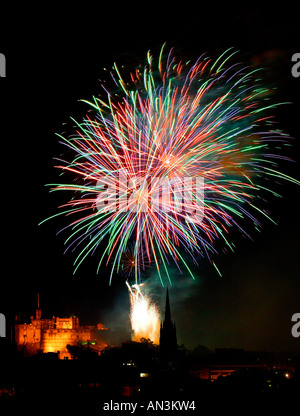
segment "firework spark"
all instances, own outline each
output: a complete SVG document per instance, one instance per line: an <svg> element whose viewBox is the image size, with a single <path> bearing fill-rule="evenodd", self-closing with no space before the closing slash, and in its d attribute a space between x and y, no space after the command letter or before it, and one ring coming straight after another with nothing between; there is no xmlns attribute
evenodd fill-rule
<svg viewBox="0 0 300 416"><path fill-rule="evenodd" d="M187 257L196 262L201 255L210 258L216 251L215 240L222 240L228 249L235 250L229 236L231 228L236 228L243 234L249 236L243 225L243 220L249 219L256 229L261 229L260 217L272 220L260 204L265 194L278 195L269 184L280 179L300 183L278 170L278 164L284 157L278 153L289 141L289 136L274 128L271 112L276 105L269 102L268 89L262 86L259 69L247 68L237 62L227 66L235 52L227 51L214 61L205 56L195 62L186 64L172 57L171 51L165 60L163 47L156 65L150 53L143 71L139 67L125 82L115 64L112 77L121 90L117 97L106 91L106 101L97 97L88 103L94 115L85 117L81 123L76 122L76 135L70 138L60 137L74 156L70 162L63 160L57 167L75 178L74 183L54 184L52 189L72 192L72 198L62 207L60 214L75 215L69 226L71 231L66 243L68 248L79 252L75 262L75 269L101 245L103 249L99 261L99 266L106 260L106 264L113 263L111 278L115 269L119 269L129 244L134 244L134 264L136 284L143 261L154 263L160 277L163 269L169 279L168 266L170 260L174 261L180 270L184 266L192 276Z"/></svg>
<svg viewBox="0 0 300 416"><path fill-rule="evenodd" d="M130 316L132 331L133 329L133 341L139 341L143 338L147 340L149 339L155 344L159 344L160 326L160 317L158 309L154 303L150 301L149 297L142 291L143 284L139 285L135 284L131 286L126 282L128 289L130 298L131 310Z"/></svg>
<svg viewBox="0 0 300 416"><path fill-rule="evenodd" d="M119 257L112 259L112 265L114 269L116 266L116 272L125 278L128 279L134 278L136 282L137 281L141 281L146 271L151 265L148 259L146 251L142 251L137 253L135 245L133 242L129 243L119 259ZM139 267L135 267L138 263Z"/></svg>

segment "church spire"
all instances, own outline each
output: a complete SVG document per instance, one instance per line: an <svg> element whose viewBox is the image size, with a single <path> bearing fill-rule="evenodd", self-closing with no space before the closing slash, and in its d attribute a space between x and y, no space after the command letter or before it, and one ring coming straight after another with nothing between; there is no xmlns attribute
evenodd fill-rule
<svg viewBox="0 0 300 416"><path fill-rule="evenodd" d="M165 313L165 319L164 319L167 324L168 321L168 323L172 322L171 320L171 316L170 305L169 298L168 287L167 289L166 296Z"/></svg>
<svg viewBox="0 0 300 416"><path fill-rule="evenodd" d="M171 313L168 288L167 287L166 295L164 320L161 324L160 333L160 353L162 358L167 359L174 359L176 355L177 348L177 344L176 329L175 323L172 322L171 317Z"/></svg>

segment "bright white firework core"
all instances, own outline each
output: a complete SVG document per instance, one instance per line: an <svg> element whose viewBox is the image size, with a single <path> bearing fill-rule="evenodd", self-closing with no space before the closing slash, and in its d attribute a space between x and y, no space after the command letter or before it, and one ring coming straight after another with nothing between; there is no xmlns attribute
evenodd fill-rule
<svg viewBox="0 0 300 416"><path fill-rule="evenodd" d="M129 292L131 308L130 314L131 326L133 333L132 340L140 342L141 338L149 339L155 344L159 344L160 324L160 315L157 306L142 292L141 288L144 284L135 284L131 286L126 282Z"/></svg>

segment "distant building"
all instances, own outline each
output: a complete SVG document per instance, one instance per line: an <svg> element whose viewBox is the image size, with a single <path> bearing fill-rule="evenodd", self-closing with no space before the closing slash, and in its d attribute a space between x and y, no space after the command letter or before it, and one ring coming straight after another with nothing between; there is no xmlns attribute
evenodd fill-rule
<svg viewBox="0 0 300 416"><path fill-rule="evenodd" d="M29 322L21 322L16 316L14 329L15 337L15 342L19 351L21 351L28 356L37 354L38 352L47 353L57 353L59 359L72 359L72 355L66 346L77 346L90 343L97 346L99 353L106 345L103 340L102 333L107 329L100 323L96 326L80 326L78 317L74 316L64 318L54 317L47 319L42 319L38 299L38 306L36 310L35 319L32 315Z"/></svg>
<svg viewBox="0 0 300 416"><path fill-rule="evenodd" d="M160 335L160 354L162 358L167 360L169 359L171 360L175 358L177 353L177 344L176 327L175 322L172 322L171 315L169 296L168 288L167 287L166 299L164 320L161 324Z"/></svg>
<svg viewBox="0 0 300 416"><path fill-rule="evenodd" d="M218 380L219 377L226 377L237 371L247 371L251 369L258 369L263 370L267 368L265 360L260 358L259 353L243 351L243 349L227 348L216 348L214 354L209 354L199 359L195 358L193 363L193 359L190 365L188 365L189 369L189 375L194 378L199 378L205 380L213 381Z"/></svg>

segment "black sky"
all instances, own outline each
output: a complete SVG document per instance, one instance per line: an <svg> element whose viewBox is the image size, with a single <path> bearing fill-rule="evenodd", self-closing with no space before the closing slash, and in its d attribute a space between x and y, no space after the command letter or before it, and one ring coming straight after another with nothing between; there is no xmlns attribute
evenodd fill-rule
<svg viewBox="0 0 300 416"><path fill-rule="evenodd" d="M291 76L291 56L300 50L299 37L295 11L273 6L271 10L206 10L201 6L192 6L183 10L178 7L163 12L153 6L146 12L139 7L122 9L112 6L93 6L85 4L64 12L58 7L40 10L23 6L23 10L7 11L7 24L1 28L0 52L5 53L7 61L7 79L1 79L2 199L2 218L3 234L1 303L0 308L7 313L32 313L36 303L36 295L39 290L44 315L77 313L82 322L94 323L102 319L108 325L122 326L126 323L129 306L124 281L117 278L109 288L106 274L96 275L96 259L91 259L73 276L73 254L64 254L64 235L56 235L64 222L52 222L38 227L39 222L56 212L58 203L56 194L49 194L46 184L57 180L53 158L59 156L62 149L55 134L63 132L71 117L79 118L85 114L86 107L78 100L89 99L100 92L100 80L108 76L102 68L110 68L115 61L120 65L135 65L145 61L147 50L158 52L165 41L177 54L193 60L205 52L215 56L228 47L239 48L241 57L264 66L266 82L276 89L276 99L292 102L276 113L280 127L295 138L291 155L297 162L284 167L288 173L299 179L299 139L300 79ZM263 233L253 233L253 242L236 235L236 252L218 256L218 265L222 271L222 279L205 260L197 271L197 283L174 271L175 284L170 293L173 316L176 320L179 342L191 347L201 344L210 347L236 347L255 350L298 350L300 340L291 337L291 315L300 310L299 255L299 187L285 184L279 188L284 198L270 200L272 216L278 224L265 223ZM163 295L155 276L150 276L159 300Z"/></svg>

